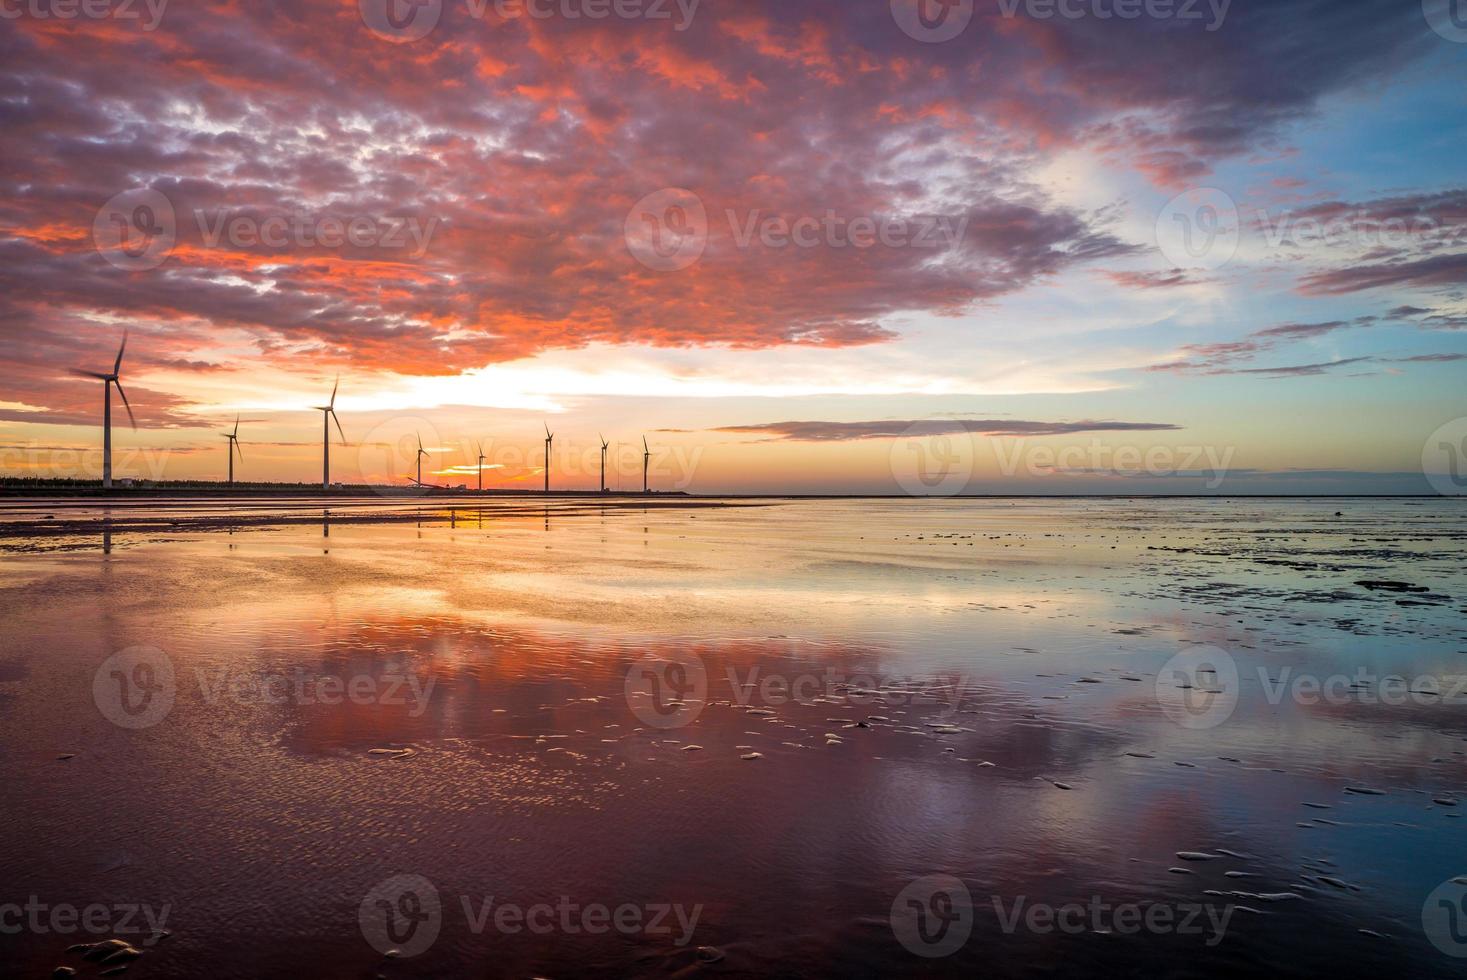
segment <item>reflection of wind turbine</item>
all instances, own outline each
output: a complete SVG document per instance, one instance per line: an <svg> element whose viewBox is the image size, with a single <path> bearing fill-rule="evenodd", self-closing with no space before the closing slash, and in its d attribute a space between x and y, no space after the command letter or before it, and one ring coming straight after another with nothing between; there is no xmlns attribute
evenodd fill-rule
<svg viewBox="0 0 1467 980"><path fill-rule="evenodd" d="M644 435L644 493L649 492L648 477L649 464L651 452Z"/></svg>
<svg viewBox="0 0 1467 980"><path fill-rule="evenodd" d="M545 492L548 493L550 488L550 464L553 439L553 436L546 423L545 428L546 433L545 444L545 461L544 482Z"/></svg>
<svg viewBox="0 0 1467 980"><path fill-rule="evenodd" d="M339 384L339 375L334 385L330 400L327 406L315 406L315 410L323 411L323 490L329 490L330 486L329 453L329 427L331 421L335 420L344 447L346 442L339 420L334 409L334 404Z"/></svg>
<svg viewBox="0 0 1467 980"><path fill-rule="evenodd" d="M607 452L609 444L605 441L604 437L598 433L598 437L601 441L601 464L600 491L604 494L607 490L605 475Z"/></svg>
<svg viewBox="0 0 1467 980"><path fill-rule="evenodd" d="M417 483L419 487L423 486L421 475L421 462L423 457L428 455L427 451L423 448L420 435L417 436L418 446L416 457L417 473Z"/></svg>
<svg viewBox="0 0 1467 980"><path fill-rule="evenodd" d="M228 482L231 486L234 482L234 459L235 453L239 453L239 457L242 463L242 452L240 449L238 440L239 418L237 414L236 422L232 433L225 433L224 437L230 441L230 447L228 455L229 461Z"/></svg>
<svg viewBox="0 0 1467 980"><path fill-rule="evenodd" d="M71 373L81 377L88 377L104 381L104 437L103 460L103 489L110 489L112 485L111 446L111 406L110 395L112 386L115 385L127 411L132 428L136 429L135 419L120 383L120 367L127 340L127 333L125 330L112 373L103 373L73 368Z"/></svg>
<svg viewBox="0 0 1467 980"><path fill-rule="evenodd" d="M478 465L477 469L478 475L478 491L482 494L482 481L483 467L485 456L482 451L482 444L476 441L476 450L478 454Z"/></svg>

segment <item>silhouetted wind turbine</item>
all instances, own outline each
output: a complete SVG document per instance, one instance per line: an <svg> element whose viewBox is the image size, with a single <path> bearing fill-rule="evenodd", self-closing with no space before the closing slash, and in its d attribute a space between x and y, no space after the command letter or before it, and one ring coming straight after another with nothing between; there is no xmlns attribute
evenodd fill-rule
<svg viewBox="0 0 1467 980"><path fill-rule="evenodd" d="M417 483L419 487L423 486L421 475L421 461L424 456L428 455L427 451L423 448L420 435L417 436L418 446L416 457L417 473Z"/></svg>
<svg viewBox="0 0 1467 980"><path fill-rule="evenodd" d="M604 437L598 432L598 437L601 441L601 461L600 492L605 493L607 489L605 476L607 452L609 444L605 441Z"/></svg>
<svg viewBox="0 0 1467 980"><path fill-rule="evenodd" d="M110 399L111 387L115 384L127 410L132 428L136 429L135 419L120 383L120 367L128 336L125 330L112 373L102 373L75 368L70 372L78 376L104 380L104 445L103 468L103 489L110 489L112 485L111 448L111 404Z"/></svg>
<svg viewBox="0 0 1467 980"><path fill-rule="evenodd" d="M476 440L476 450L478 454L478 492L482 493L482 478L483 464L486 457L482 451L482 444Z"/></svg>
<svg viewBox="0 0 1467 980"><path fill-rule="evenodd" d="M553 435L548 428L548 423L545 426L546 435L545 444L545 469L544 473L545 487L545 492L548 493L550 488L550 463L553 439Z"/></svg>
<svg viewBox="0 0 1467 980"><path fill-rule="evenodd" d="M224 437L230 441L230 449L228 454L229 462L229 469L228 482L231 486L234 482L234 454L238 452L241 462L243 457L238 443L239 416L237 415L236 422L232 433L225 433Z"/></svg>
<svg viewBox="0 0 1467 980"><path fill-rule="evenodd" d="M329 490L330 486L329 455L329 427L331 421L335 420L345 448L346 442L339 420L334 409L334 404L339 384L339 375L334 385L330 400L327 406L315 406L315 410L323 411L323 490Z"/></svg>
<svg viewBox="0 0 1467 980"><path fill-rule="evenodd" d="M644 493L649 492L648 477L649 464L651 452L644 435Z"/></svg>

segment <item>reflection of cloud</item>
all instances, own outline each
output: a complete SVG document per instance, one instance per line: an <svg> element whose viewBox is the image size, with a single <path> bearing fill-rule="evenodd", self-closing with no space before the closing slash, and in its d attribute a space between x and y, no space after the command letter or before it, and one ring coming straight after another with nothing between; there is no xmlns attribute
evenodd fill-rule
<svg viewBox="0 0 1467 980"><path fill-rule="evenodd" d="M1175 431L1182 427L1164 423L1142 423L1106 421L1054 422L1011 420L931 419L846 422L794 421L719 427L711 431L736 433L763 434L785 441L839 441L964 433L992 436L1035 436L1114 431Z"/></svg>

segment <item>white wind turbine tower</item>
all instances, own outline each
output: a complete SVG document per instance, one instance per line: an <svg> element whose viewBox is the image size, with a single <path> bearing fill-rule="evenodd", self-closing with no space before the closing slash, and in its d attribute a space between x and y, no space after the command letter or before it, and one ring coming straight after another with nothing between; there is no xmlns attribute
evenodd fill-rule
<svg viewBox="0 0 1467 980"><path fill-rule="evenodd" d="M110 395L112 386L115 385L127 411L132 428L136 429L135 419L120 382L120 367L127 340L127 332L125 331L111 374L73 368L71 373L81 377L88 377L104 381L104 440L103 463L103 489L112 489L111 443L111 406Z"/></svg>
<svg viewBox="0 0 1467 980"><path fill-rule="evenodd" d="M649 463L651 454L644 434L644 493L649 492L648 477Z"/></svg>
<svg viewBox="0 0 1467 980"><path fill-rule="evenodd" d="M550 488L550 471L553 436L546 423L545 428L546 433L545 444L545 463L544 480L545 492L548 493Z"/></svg>
<svg viewBox="0 0 1467 980"><path fill-rule="evenodd" d="M234 480L234 456L237 452L242 463L242 452L239 447L238 434L240 420L237 414L236 422L232 433L225 433L223 437L230 441L230 448L228 454L229 463L228 478L228 483L233 486Z"/></svg>
<svg viewBox="0 0 1467 980"><path fill-rule="evenodd" d="M422 458L429 454L423 447L420 434L417 437L418 447L416 456L417 476L416 482L419 487L423 486L421 475Z"/></svg>
<svg viewBox="0 0 1467 980"><path fill-rule="evenodd" d="M339 384L339 375L334 385L330 400L327 406L315 406L314 408L323 412L323 490L329 490L330 486L329 451L329 428L331 421L335 420L344 448L347 442L334 409L334 404Z"/></svg>
<svg viewBox="0 0 1467 980"><path fill-rule="evenodd" d="M482 444L476 440L476 450L478 454L478 466L477 470L478 474L478 492L482 493L482 475L485 456L482 451Z"/></svg>
<svg viewBox="0 0 1467 980"><path fill-rule="evenodd" d="M604 494L607 490L605 475L607 454L609 445L602 435L598 432L598 437L601 441L601 460L600 491Z"/></svg>

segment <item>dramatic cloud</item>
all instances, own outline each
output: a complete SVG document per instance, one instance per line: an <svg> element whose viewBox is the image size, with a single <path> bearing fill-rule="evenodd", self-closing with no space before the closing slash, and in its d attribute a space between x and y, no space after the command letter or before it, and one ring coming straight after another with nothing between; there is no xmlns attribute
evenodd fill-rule
<svg viewBox="0 0 1467 980"><path fill-rule="evenodd" d="M785 441L827 442L964 433L992 436L1039 436L1094 432L1131 431L1173 431L1182 428L1173 424L1106 421L1051 422L1038 421L961 419L943 420L927 419L847 422L797 421L719 427L713 431L747 434L761 434Z"/></svg>
<svg viewBox="0 0 1467 980"><path fill-rule="evenodd" d="M1417 10L1391 0L1235 5L1223 22L1007 17L985 4L961 39L924 45L899 30L886 2L766 0L699 5L691 22L498 15L495 5L449 3L427 37L394 45L367 30L355 2L169 4L154 31L132 21L17 17L0 35L0 327L9 373L26 368L10 417L76 420L96 397L61 374L74 357L64 338L95 337L104 348L122 321L146 331L156 367L201 374L219 369L209 339L223 331L275 365L433 376L595 343L718 348L847 347L890 342L894 314L950 315L1048 281L1078 266L1133 254L1113 208L1086 211L1054 199L1032 177L1056 153L1077 148L1170 188L1205 176L1218 162L1282 148L1283 131L1330 97L1435 50ZM1308 281L1306 290L1337 293L1379 282L1457 283L1462 269L1440 257ZM93 245L98 233L160 244L157 265L112 265ZM144 424L188 424L177 397L140 388L134 401ZM1184 285L1187 275L1115 273L1113 281L1141 291ZM642 262L626 244L628 219L669 251ZM118 193L152 189L167 207L105 207ZM680 270L659 263L691 240L697 257ZM1445 214L1457 201L1419 205Z"/></svg>

